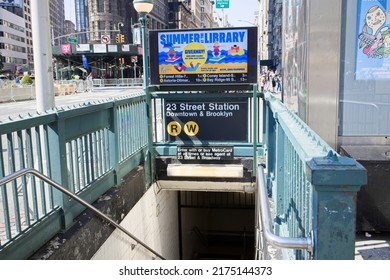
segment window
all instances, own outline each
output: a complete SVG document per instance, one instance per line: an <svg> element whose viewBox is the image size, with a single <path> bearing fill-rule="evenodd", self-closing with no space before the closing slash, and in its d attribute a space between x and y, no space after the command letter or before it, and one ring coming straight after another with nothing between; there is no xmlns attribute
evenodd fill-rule
<svg viewBox="0 0 390 280"><path fill-rule="evenodd" d="M97 0L97 12L99 13L103 13L104 11L104 1L102 0Z"/></svg>
<svg viewBox="0 0 390 280"><path fill-rule="evenodd" d="M105 30L105 21L98 21L98 30Z"/></svg>

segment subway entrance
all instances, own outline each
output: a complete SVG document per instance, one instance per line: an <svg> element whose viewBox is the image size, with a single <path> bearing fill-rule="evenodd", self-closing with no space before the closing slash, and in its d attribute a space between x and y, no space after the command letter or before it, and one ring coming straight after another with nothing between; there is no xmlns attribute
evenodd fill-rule
<svg viewBox="0 0 390 280"><path fill-rule="evenodd" d="M254 233L255 207L255 197L253 193L228 192L209 192L187 191L180 191L178 196L179 204L180 255L182 260L197 260L218 259L222 260L235 259L247 259L253 260L255 251Z"/></svg>

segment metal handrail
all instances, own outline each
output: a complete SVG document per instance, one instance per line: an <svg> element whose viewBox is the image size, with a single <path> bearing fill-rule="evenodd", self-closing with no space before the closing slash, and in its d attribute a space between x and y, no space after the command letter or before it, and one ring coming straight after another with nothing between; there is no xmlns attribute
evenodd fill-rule
<svg viewBox="0 0 390 280"><path fill-rule="evenodd" d="M0 179L0 186L8 183L18 178L27 174L32 174L49 184L58 190L64 193L72 198L81 204L94 212L103 219L108 222L116 228L120 230L134 240L139 244L162 260L166 260L161 255L156 252L147 245L141 241L120 225L91 205L87 202L80 198L76 195L66 189L51 179L37 170L33 168L25 168L27 169L22 169Z"/></svg>
<svg viewBox="0 0 390 280"><path fill-rule="evenodd" d="M281 237L273 233L271 221L270 207L269 206L264 173L264 169L261 165L258 168L258 194L260 214L258 216L261 220L261 224L264 235L265 240L277 247L295 249L304 249L311 253L313 252L313 242L312 237Z"/></svg>

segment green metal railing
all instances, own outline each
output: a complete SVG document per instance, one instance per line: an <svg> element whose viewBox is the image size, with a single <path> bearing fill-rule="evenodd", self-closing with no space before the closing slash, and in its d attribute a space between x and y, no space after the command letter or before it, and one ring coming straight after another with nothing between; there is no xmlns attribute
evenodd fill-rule
<svg viewBox="0 0 390 280"><path fill-rule="evenodd" d="M353 159L340 156L278 99L266 93L264 104L264 142L267 159L266 164L268 193L274 203L275 215L272 225L275 235L282 237L302 238L313 240L312 249L308 250L296 249L282 249L283 255L286 259L354 259L355 227L355 219L356 207L354 198L361 185L365 184L367 180L366 170L357 162Z"/></svg>
<svg viewBox="0 0 390 280"><path fill-rule="evenodd" d="M39 115L16 119L0 123L0 178L4 177L26 168L32 168L57 182L71 192L90 203L94 202L97 198L121 180L121 178L143 161L144 148L147 142L145 112L145 97L142 93L138 96L69 108L62 108ZM86 208L71 200L42 181L27 175L0 186L0 258L10 258L17 259L26 257L49 240L52 236L73 223L73 219ZM25 242L29 237L31 246L16 246Z"/></svg>
<svg viewBox="0 0 390 280"><path fill-rule="evenodd" d="M165 259L158 253L152 249L146 244L140 240L123 227L93 206L89 203L80 198L75 194L73 192L69 191L58 184L46 176L34 169L30 168L28 168L17 171L11 175L4 177L0 179L0 184L5 184L25 175L30 174L47 183L51 186L58 190L62 193L68 196L84 206L92 211L96 214L101 218L106 221L114 227L118 229L128 236L133 240L137 242L136 244L131 244L132 248L139 244L150 252L155 256L163 260Z"/></svg>
<svg viewBox="0 0 390 280"><path fill-rule="evenodd" d="M285 259L354 259L355 209L355 196L361 185L366 183L367 177L365 169L353 159L341 157L279 100L266 93L263 104L255 86L251 90L231 93L209 92L205 93L152 92L153 154L167 156L176 156L176 146L188 143L167 140L165 130L164 104L169 100L224 100L245 99L248 112L246 125L248 133L246 140L227 144L234 146L235 156L254 158L253 171L254 177L257 170L257 157L265 156L267 191L275 206L275 217L271 220L272 233L261 237L263 241L275 236L286 237L290 240L310 240L310 244L302 249L294 245L282 250ZM145 152L148 142L145 94L137 96L70 108L63 108L41 114L0 123L0 178L8 176L20 170L33 169L54 181L90 204L117 183L129 172L145 160ZM0 185L0 259L25 259L60 231L69 227L85 207L32 176L24 175L19 178ZM189 144L214 144L200 141ZM286 240L282 239L274 244L284 244ZM263 116L257 113L263 109ZM262 128L263 134L258 133Z"/></svg>

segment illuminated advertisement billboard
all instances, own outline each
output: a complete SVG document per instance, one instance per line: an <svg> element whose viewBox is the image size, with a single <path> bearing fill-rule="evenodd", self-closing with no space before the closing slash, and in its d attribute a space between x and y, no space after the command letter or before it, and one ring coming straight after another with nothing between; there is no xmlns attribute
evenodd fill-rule
<svg viewBox="0 0 390 280"><path fill-rule="evenodd" d="M179 30L164 30L150 31L150 53L151 83L155 85L232 84L249 84L257 82L257 27L241 27L239 28L207 29Z"/></svg>

